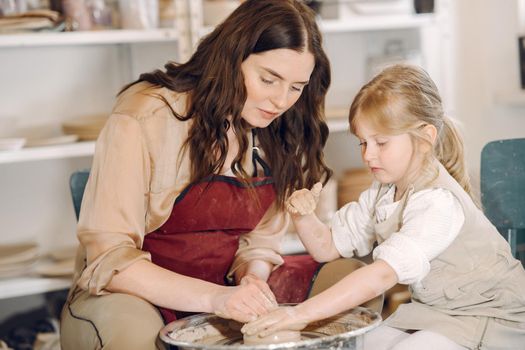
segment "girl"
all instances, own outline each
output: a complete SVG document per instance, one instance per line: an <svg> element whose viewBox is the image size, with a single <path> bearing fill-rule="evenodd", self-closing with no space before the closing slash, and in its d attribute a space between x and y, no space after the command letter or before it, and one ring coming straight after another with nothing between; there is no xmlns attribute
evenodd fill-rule
<svg viewBox="0 0 525 350"><path fill-rule="evenodd" d="M323 112L324 100L330 81L330 69L313 11L298 0L247 0L201 42L189 61L183 64L167 63L166 69L144 74L121 92L111 115L97 142L93 165L83 199L77 233L80 245L73 285L62 313L61 332L62 349L152 349L165 347L156 337L162 326L187 312L210 312L245 322L274 308L277 302L298 302L304 300L317 265L309 256L283 258L280 253L280 240L290 221L283 204L287 194L330 177L331 172L324 163L323 150L328 134Z"/></svg>
<svg viewBox="0 0 525 350"><path fill-rule="evenodd" d="M286 202L302 242L317 261L330 261L340 257L363 256L373 250L374 263L353 272L324 292L294 307L280 308L243 327L244 333L265 335L280 329L300 329L310 322L328 317L356 306L382 293L397 283L408 284L412 295L412 303L403 305L379 327L365 336L365 349L525 349L525 273L521 263L512 257L508 244L473 202L464 162L462 142L452 122L443 115L442 103L436 87L426 72L413 66L397 65L386 69L362 88L351 105L349 119L351 132L359 138L363 160L376 180L369 189L362 193L358 202L348 203L336 213L329 229L312 214L322 185L317 184L310 190L304 189L294 192Z"/></svg>

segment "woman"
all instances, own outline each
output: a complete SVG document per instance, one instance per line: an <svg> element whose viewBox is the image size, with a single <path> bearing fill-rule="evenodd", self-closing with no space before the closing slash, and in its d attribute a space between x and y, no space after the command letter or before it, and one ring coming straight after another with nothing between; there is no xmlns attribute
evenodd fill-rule
<svg viewBox="0 0 525 350"><path fill-rule="evenodd" d="M304 300L317 265L310 257L293 257L283 260L279 253L280 239L290 221L283 208L285 197L295 189L311 186L319 180L326 181L332 173L324 163L322 150L329 132L323 118L324 100L330 81L329 63L322 49L321 36L312 11L300 2L293 0L251 0L244 3L200 43L190 60L184 64L167 63L166 70L145 74L122 90L112 113L98 140L92 168L83 201L77 234L81 243L73 287L63 311L61 329L63 349L150 349L163 347L156 337L163 324L181 316L181 312L213 312L223 317L245 322L274 309L276 302L296 302Z"/></svg>

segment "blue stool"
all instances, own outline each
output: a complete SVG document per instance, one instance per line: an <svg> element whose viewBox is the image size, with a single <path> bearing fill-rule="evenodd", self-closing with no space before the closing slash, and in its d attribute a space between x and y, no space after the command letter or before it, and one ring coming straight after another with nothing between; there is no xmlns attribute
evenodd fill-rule
<svg viewBox="0 0 525 350"><path fill-rule="evenodd" d="M512 253L518 259L525 265L525 138L493 141L485 145L481 153L481 169L480 173L481 199L484 213L510 244Z"/></svg>
<svg viewBox="0 0 525 350"><path fill-rule="evenodd" d="M72 197L75 212L77 220L78 220L83 196L86 184L88 180L89 176L89 170L80 170L82 171L77 171L73 173L70 177L70 189Z"/></svg>

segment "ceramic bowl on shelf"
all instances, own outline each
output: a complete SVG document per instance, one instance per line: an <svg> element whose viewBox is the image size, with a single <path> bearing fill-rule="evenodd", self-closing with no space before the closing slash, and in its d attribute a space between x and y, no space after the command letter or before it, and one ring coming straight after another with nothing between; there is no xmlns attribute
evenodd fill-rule
<svg viewBox="0 0 525 350"><path fill-rule="evenodd" d="M18 150L22 148L26 142L26 138L0 138L0 151L9 151Z"/></svg>

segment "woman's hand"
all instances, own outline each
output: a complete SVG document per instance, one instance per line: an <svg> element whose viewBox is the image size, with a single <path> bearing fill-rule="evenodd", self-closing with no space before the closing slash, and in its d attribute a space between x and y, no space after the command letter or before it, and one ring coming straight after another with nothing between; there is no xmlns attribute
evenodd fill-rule
<svg viewBox="0 0 525 350"><path fill-rule="evenodd" d="M233 287L226 287L213 301L213 309L215 314L220 317L234 320L245 323L254 320L259 316L266 314L276 308L277 304L274 296L266 282L247 274L241 281L240 285Z"/></svg>
<svg viewBox="0 0 525 350"><path fill-rule="evenodd" d="M268 305L271 309L267 311L270 311L278 307L278 304L274 295L266 281L262 280L261 278L256 275L252 273L249 273L241 278L239 285L243 286L247 285L252 284L261 290L266 298L270 303Z"/></svg>
<svg viewBox="0 0 525 350"><path fill-rule="evenodd" d="M290 307L280 307L269 313L258 318L257 320L249 322L242 327L241 332L248 335L253 335L257 334L261 337L264 337L281 330L294 330L299 331L306 327L308 323L306 316L301 313L297 307Z"/></svg>
<svg viewBox="0 0 525 350"><path fill-rule="evenodd" d="M294 191L290 197L287 200L285 204L287 209L291 214L300 215L306 215L311 214L315 211L316 207L322 188L321 182L317 182L312 188L311 191L305 188L300 190Z"/></svg>

